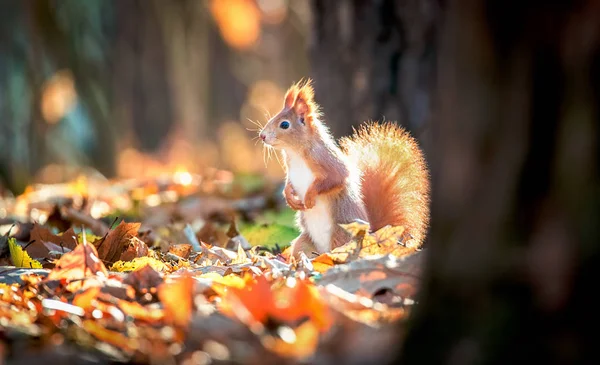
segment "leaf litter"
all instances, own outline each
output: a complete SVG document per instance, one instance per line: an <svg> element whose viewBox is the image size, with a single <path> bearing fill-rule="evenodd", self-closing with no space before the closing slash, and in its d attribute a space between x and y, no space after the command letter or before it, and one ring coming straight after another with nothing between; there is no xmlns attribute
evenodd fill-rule
<svg viewBox="0 0 600 365"><path fill-rule="evenodd" d="M246 364L348 361L384 361L390 354L384 347L398 340L398 330L416 304L422 253L405 234L403 227L386 227L371 233L367 223L358 221L342 226L354 236L347 244L310 260L305 254L297 260L289 256L289 243L297 234L292 211L286 208L280 193L281 186L268 181L244 193L243 185L232 187L239 179L225 181L194 175L193 183L181 184L171 177L133 181L93 181L87 176L65 185L35 185L16 198L2 197L0 207L8 213L0 226L0 257L7 266L0 266L0 345L9 350L1 355L15 363L30 361L33 353L48 361L81 361L93 358L95 363L231 363Z"/></svg>

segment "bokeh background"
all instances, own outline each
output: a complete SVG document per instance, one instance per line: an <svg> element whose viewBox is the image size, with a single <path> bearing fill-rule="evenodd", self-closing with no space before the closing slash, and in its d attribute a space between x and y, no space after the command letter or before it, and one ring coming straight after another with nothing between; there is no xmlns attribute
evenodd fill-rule
<svg viewBox="0 0 600 365"><path fill-rule="evenodd" d="M397 7L393 2L274 0L65 0L14 1L2 0L0 23L0 184L17 194L31 183L50 183L69 180L81 172L95 170L107 177L142 177L180 170L196 172L210 166L279 178L284 174L274 158L264 163L262 145L254 143L253 120L264 123L281 108L284 92L292 83L307 77L314 77L317 94L333 132L337 137L352 132L351 128L364 120L396 120L417 133L428 117L430 77L434 59L434 28L437 6L435 1L410 1ZM407 18L408 29L397 28L402 16Z"/></svg>
<svg viewBox="0 0 600 365"><path fill-rule="evenodd" d="M268 0L264 1L234 0L201 1L195 0L166 1L162 0L67 0L63 1L3 1L0 16L0 144L0 174L3 184L18 192L32 182L56 182L71 178L85 167L95 169L107 177L140 177L182 169L193 172L208 166L218 166L244 172L282 174L272 163L265 167L260 146L254 146L251 119L264 123L267 113L273 113L280 106L284 90L294 80L306 75L308 70L306 46L310 8L307 1Z"/></svg>

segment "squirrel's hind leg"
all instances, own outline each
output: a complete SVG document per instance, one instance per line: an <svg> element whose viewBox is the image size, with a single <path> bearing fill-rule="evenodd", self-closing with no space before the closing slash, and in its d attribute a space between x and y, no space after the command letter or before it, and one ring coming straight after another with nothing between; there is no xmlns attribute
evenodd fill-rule
<svg viewBox="0 0 600 365"><path fill-rule="evenodd" d="M305 232L300 234L297 238L292 241L291 250L291 256L296 257L294 258L299 258L300 252L304 252L308 258L314 257L317 250L312 240L308 234Z"/></svg>
<svg viewBox="0 0 600 365"><path fill-rule="evenodd" d="M341 227L337 225L336 225L331 238L331 249L333 249L341 246L345 244L350 241L352 237L350 233L345 230Z"/></svg>

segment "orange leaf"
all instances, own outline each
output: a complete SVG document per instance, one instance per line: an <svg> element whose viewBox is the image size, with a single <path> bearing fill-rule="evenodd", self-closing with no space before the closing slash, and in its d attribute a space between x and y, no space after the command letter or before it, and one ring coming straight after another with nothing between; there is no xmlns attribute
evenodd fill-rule
<svg viewBox="0 0 600 365"><path fill-rule="evenodd" d="M73 304L87 311L87 310L93 308L92 304L96 299L101 291L101 287L92 287L81 293L77 294L73 300Z"/></svg>
<svg viewBox="0 0 600 365"><path fill-rule="evenodd" d="M192 248L191 244L178 244L174 245L169 248L169 252L174 254L182 258L187 259L190 255Z"/></svg>
<svg viewBox="0 0 600 365"><path fill-rule="evenodd" d="M195 281L189 274L186 273L171 283L163 283L158 288L158 296L164 307L165 317L166 321L177 326L186 327L191 319L193 306L193 292Z"/></svg>
<svg viewBox="0 0 600 365"><path fill-rule="evenodd" d="M164 318L164 314L163 310L159 309L150 309L143 306L136 302L131 302L123 300L119 300L117 304L120 309L126 314L136 319L153 323L160 321Z"/></svg>
<svg viewBox="0 0 600 365"><path fill-rule="evenodd" d="M242 289L234 287L229 288L219 308L224 314L236 317L241 321L249 326L253 326L256 322L265 324L268 318L272 318L289 323L295 322L304 318L310 319L323 332L327 331L331 325L328 309L320 297L319 293L313 285L296 279L288 279L285 285L273 290L267 279L263 276L258 276L254 282L248 283L246 287Z"/></svg>
<svg viewBox="0 0 600 365"><path fill-rule="evenodd" d="M322 332L326 332L331 325L331 320L328 307L327 306L321 297L317 289L312 284L308 284L304 281L298 280L294 280L295 286L291 289L292 293L290 295L289 306L278 313L284 313L293 320L299 319L305 316L309 317L317 326Z"/></svg>
<svg viewBox="0 0 600 365"><path fill-rule="evenodd" d="M268 313L273 311L274 300L269 282L264 276L258 276L255 281L249 283L242 289L234 287L229 288L221 303L220 309L224 314L236 317L244 323L250 326L255 321L261 323L265 323L268 317Z"/></svg>
<svg viewBox="0 0 600 365"><path fill-rule="evenodd" d="M279 333L280 338L271 337L271 336L263 338L262 341L266 348L284 357L301 359L313 355L318 345L319 335L319 330L315 324L309 321L303 323L295 329L287 328Z"/></svg>
<svg viewBox="0 0 600 365"><path fill-rule="evenodd" d="M312 260L313 267L315 271L322 273L324 273L335 265L334 261L328 253L323 253L317 257Z"/></svg>
<svg viewBox="0 0 600 365"><path fill-rule="evenodd" d="M95 337L99 340L115 346L128 352L132 352L138 348L138 341L134 339L127 337L119 332L109 330L103 326L99 321L95 320L85 320L82 325L84 329Z"/></svg>
<svg viewBox="0 0 600 365"><path fill-rule="evenodd" d="M46 280L60 280L64 279L68 282L96 276L107 276L107 269L98 257L98 253L93 245L87 244L86 245L80 244L72 251L63 255L56 263L55 267L47 276ZM82 283L79 281L72 284L70 290L76 290L82 288Z"/></svg>

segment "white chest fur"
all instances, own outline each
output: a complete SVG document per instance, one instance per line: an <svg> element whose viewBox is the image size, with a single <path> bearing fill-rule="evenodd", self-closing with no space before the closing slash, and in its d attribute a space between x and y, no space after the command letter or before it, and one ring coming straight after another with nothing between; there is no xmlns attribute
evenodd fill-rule
<svg viewBox="0 0 600 365"><path fill-rule="evenodd" d="M315 244L317 250L321 253L330 250L330 243L333 225L330 205L329 200L325 197L317 196L315 206L311 209L303 211L304 220L307 231ZM298 196L303 200L308 189L314 180L315 176L303 159L298 155L292 152L286 152L288 159L288 177Z"/></svg>

